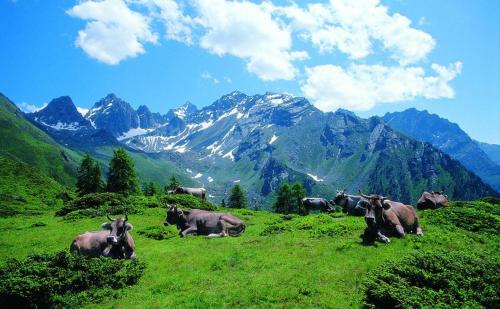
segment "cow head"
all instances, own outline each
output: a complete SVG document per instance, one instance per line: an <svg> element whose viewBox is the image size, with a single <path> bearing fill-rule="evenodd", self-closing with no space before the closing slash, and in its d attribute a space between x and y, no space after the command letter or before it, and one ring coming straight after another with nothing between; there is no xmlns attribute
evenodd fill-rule
<svg viewBox="0 0 500 309"><path fill-rule="evenodd" d="M333 205L338 205L343 207L343 211L345 212L345 208L346 202L348 197L345 189L341 191L339 190L336 191L336 195L334 199L329 202Z"/></svg>
<svg viewBox="0 0 500 309"><path fill-rule="evenodd" d="M110 234L108 235L107 240L108 244L112 245L116 245L121 244L124 242L127 232L133 229L133 226L128 222L128 215L125 216L125 219L121 218L117 219L111 219L108 214L107 218L112 222L110 223L103 223L101 228L105 229L110 230Z"/></svg>
<svg viewBox="0 0 500 309"><path fill-rule="evenodd" d="M167 215L165 219L164 224L165 226L174 225L180 225L178 224L185 220L185 216L182 210L175 205L174 206L170 206L168 210L167 211Z"/></svg>
<svg viewBox="0 0 500 309"><path fill-rule="evenodd" d="M374 226L384 221L383 214L383 210L387 210L391 207L390 204L386 203L387 198L377 194L369 195L365 195L360 192L360 195L368 201L364 204L366 208L365 221L369 227Z"/></svg>

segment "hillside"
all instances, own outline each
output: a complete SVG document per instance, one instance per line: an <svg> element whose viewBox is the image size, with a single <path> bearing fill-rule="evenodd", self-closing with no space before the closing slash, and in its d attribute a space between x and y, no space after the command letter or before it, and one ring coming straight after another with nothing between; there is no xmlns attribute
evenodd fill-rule
<svg viewBox="0 0 500 309"><path fill-rule="evenodd" d="M0 155L0 217L9 216L17 214L38 214L49 209L55 209L62 206L62 202L63 193L66 192L65 188L53 179L24 163L11 158Z"/></svg>
<svg viewBox="0 0 500 309"><path fill-rule="evenodd" d="M491 144L479 142L476 142L481 149L489 156L491 160L495 162L496 164L500 165L500 145Z"/></svg>
<svg viewBox="0 0 500 309"><path fill-rule="evenodd" d="M34 167L63 184L72 186L75 182L76 168L81 156L73 151L59 145L49 136L44 132L32 124L25 118L23 113L6 97L0 93L0 154L7 157L13 158Z"/></svg>
<svg viewBox="0 0 500 309"><path fill-rule="evenodd" d="M388 113L382 117L387 124L400 131L419 140L427 142L446 153L463 164L467 168L482 178L484 182L488 183L498 191L500 190L500 166L489 157L478 143L471 139L458 125L440 117L434 114L431 114L426 111L419 111L413 108L402 112Z"/></svg>

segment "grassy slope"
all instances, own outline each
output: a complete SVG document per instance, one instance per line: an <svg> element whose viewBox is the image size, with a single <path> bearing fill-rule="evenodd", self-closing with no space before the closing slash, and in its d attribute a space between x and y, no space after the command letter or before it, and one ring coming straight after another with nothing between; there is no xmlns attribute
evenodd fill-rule
<svg viewBox="0 0 500 309"><path fill-rule="evenodd" d="M65 185L73 185L75 182L75 173L77 164L81 157L76 153L59 145L44 132L36 127L26 120L20 110L6 97L0 93L0 154L16 159L37 168L41 171Z"/></svg>
<svg viewBox="0 0 500 309"><path fill-rule="evenodd" d="M22 162L0 155L0 214L5 215L22 212L34 213L39 213L45 210L49 207L62 207L62 200L58 199L57 195L64 191L63 186L51 178Z"/></svg>
<svg viewBox="0 0 500 309"><path fill-rule="evenodd" d="M435 213L431 211L420 212L425 235L422 239L410 234L404 239L392 238L390 245L363 246L359 237L364 228L363 218L346 216L333 223L346 227L346 232L334 237L312 237L309 230L301 230L266 236L261 235L265 228L283 220L277 214L244 210L232 211L246 221L247 229L241 237L233 238L209 239L201 237L174 238L158 241L141 236L137 232L151 226L162 225L165 213L164 209L153 208L140 215L132 215L128 218L134 226L132 233L136 243L138 257L147 263L145 275L136 286L129 288L121 299L110 300L102 304L87 304L88 307L123 308L166 307L218 308L223 307L320 307L349 308L362 306L362 283L368 271L379 265L390 265L390 261L423 249L469 250L473 252L488 254L498 257L498 234L489 235L474 233L446 224L439 224L431 220ZM21 216L0 219L0 263L11 257L21 258L32 252L53 252L67 249L72 239L79 233L98 229L104 218L86 219L68 222L48 211L45 215L25 217ZM299 222L315 219L316 215L292 219ZM47 226L31 227L36 222L44 222Z"/></svg>

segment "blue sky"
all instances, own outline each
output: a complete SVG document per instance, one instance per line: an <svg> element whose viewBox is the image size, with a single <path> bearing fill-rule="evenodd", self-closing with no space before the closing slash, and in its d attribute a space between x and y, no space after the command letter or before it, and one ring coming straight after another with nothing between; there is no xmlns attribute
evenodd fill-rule
<svg viewBox="0 0 500 309"><path fill-rule="evenodd" d="M153 111L164 113L188 100L201 107L234 90L247 93L284 92L306 97L323 111L335 110L339 107L350 109L363 117L414 107L428 110L459 124L472 138L500 145L500 1L380 1L375 0L343 1L266 1L189 0L183 1L163 0L47 1L23 0L5 0L0 3L0 66L0 90L18 104L40 106L58 96L70 94L77 106L88 108L111 91L136 107L144 103Z"/></svg>

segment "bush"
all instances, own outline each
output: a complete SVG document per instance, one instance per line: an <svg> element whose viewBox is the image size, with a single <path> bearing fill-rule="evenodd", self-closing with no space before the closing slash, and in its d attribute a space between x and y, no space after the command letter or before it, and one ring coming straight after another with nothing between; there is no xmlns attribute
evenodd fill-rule
<svg viewBox="0 0 500 309"><path fill-rule="evenodd" d="M179 233L176 226L171 226L167 227L163 226L150 226L138 231L137 233L144 236L148 238L151 238L156 240L160 240L167 239L175 237L179 235Z"/></svg>
<svg viewBox="0 0 500 309"><path fill-rule="evenodd" d="M364 284L365 296L365 307L370 308L464 308L474 308L478 307L497 308L500 301L500 265L497 261L484 257L480 257L464 252L420 252L394 263L386 264L370 272Z"/></svg>
<svg viewBox="0 0 500 309"><path fill-rule="evenodd" d="M63 208L56 212L56 216L64 216L74 212L76 213L71 215L75 218L88 217L94 217L109 214L113 215L124 214L133 214L140 213L144 207L156 207L161 204L156 197L148 197L132 196L126 197L120 194L106 192L108 193L91 193L75 199L65 204Z"/></svg>
<svg viewBox="0 0 500 309"><path fill-rule="evenodd" d="M499 209L494 205L482 202L456 202L450 203L450 207L442 208L429 212L427 211L423 213L431 223L452 225L465 230L473 232L489 233L498 234L500 231L500 216L498 215Z"/></svg>
<svg viewBox="0 0 500 309"><path fill-rule="evenodd" d="M499 197L487 196L489 197L484 197L479 199L478 201L484 202L496 205L500 205L500 199Z"/></svg>
<svg viewBox="0 0 500 309"><path fill-rule="evenodd" d="M166 206L167 205L176 205L182 208L191 209L199 209L208 210L212 211L217 209L217 206L205 200L203 200L194 196L185 194L167 194L162 197L162 205Z"/></svg>
<svg viewBox="0 0 500 309"><path fill-rule="evenodd" d="M116 290L135 284L143 274L145 265L137 260L115 260L107 258L90 258L72 255L65 252L49 255L50 254L32 255L24 260L9 260L4 267L0 268L0 301L4 307L34 308L39 307L77 307L88 301L101 301L104 297L117 296Z"/></svg>

